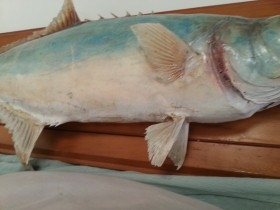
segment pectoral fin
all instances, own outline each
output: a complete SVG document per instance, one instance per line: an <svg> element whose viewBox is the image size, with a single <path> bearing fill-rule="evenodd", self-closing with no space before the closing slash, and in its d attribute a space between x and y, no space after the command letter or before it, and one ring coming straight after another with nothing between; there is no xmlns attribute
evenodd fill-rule
<svg viewBox="0 0 280 210"><path fill-rule="evenodd" d="M149 63L152 67L154 71L158 73L159 78L166 82L171 82L183 76L187 59L194 53L190 46L189 46L183 41L179 38L171 31L164 26L158 23L142 23L131 26L131 28L137 38L140 45L144 52Z"/></svg>
<svg viewBox="0 0 280 210"><path fill-rule="evenodd" d="M40 134L44 127L44 125L39 122L34 118L26 113L14 109L10 106L1 104L0 107L0 118L3 123L5 123L5 126L9 131L12 135L15 150L18 157L23 164L27 165L32 151L37 140Z"/></svg>
<svg viewBox="0 0 280 210"><path fill-rule="evenodd" d="M146 139L148 143L148 147L149 159L151 160L151 164L157 166L161 166L167 157L168 155L174 163L179 169L182 165L184 161L185 157L188 138L188 130L189 124L185 121L185 117L174 117L172 121L156 124L151 126L146 129L146 135L145 139Z"/></svg>

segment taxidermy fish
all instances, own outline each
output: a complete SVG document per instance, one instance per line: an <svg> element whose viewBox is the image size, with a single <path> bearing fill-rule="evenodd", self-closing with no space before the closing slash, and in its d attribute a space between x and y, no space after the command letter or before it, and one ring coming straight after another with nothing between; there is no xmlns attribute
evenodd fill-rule
<svg viewBox="0 0 280 210"><path fill-rule="evenodd" d="M154 166L161 166L168 156L179 169L182 165L186 154L189 128L190 122L209 123L217 123L237 120L250 117L254 113L279 104L280 98L280 16L261 19L248 19L236 17L205 15L152 15L130 16L113 19L81 22L78 17L70 0L66 0L61 11L48 27L20 41L1 48L0 61L0 117L12 135L17 156L23 164L27 164L36 141L45 126L55 126L69 121L86 122L159 122L146 128L149 158Z"/></svg>

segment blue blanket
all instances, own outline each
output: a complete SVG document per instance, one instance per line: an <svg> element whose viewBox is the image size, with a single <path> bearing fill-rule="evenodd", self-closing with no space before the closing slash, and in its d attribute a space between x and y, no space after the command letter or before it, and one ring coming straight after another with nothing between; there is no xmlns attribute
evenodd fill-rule
<svg viewBox="0 0 280 210"><path fill-rule="evenodd" d="M57 161L37 159L31 159L31 163L37 171L56 171L90 173L94 174L112 176L136 181L152 185L172 191L176 193L189 196L212 204L227 210L248 210L280 210L280 180L274 179L239 178L215 177L187 176L161 175L155 175L145 174L127 171L119 171L82 166L73 165ZM22 171L26 170L18 161L17 157L10 155L0 155L0 175Z"/></svg>

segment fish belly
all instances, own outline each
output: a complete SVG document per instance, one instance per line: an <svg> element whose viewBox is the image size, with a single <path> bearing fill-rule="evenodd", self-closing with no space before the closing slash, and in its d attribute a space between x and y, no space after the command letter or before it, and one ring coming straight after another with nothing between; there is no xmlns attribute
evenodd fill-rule
<svg viewBox="0 0 280 210"><path fill-rule="evenodd" d="M130 50L121 54L112 54L96 56L80 62L72 62L65 68L45 73L40 73L21 75L7 75L1 78L0 87L2 102L7 103L13 107L22 111L30 114L44 123L50 125L55 125L70 121L87 122L140 122L144 121L161 122L173 114L186 116L190 121L201 122L220 122L238 119L247 117L249 110L239 110L235 108L222 92L208 68L206 63L202 63L196 71L200 72L198 76L190 80L187 74L171 84L167 84L156 79L153 75L153 71L147 62L145 56L140 52Z"/></svg>

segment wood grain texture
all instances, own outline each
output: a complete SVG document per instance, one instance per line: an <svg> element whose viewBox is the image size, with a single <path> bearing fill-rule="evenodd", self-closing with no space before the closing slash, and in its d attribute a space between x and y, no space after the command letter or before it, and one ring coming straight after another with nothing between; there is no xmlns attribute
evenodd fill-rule
<svg viewBox="0 0 280 210"><path fill-rule="evenodd" d="M211 6L207 7L200 8L186 9L173 11L163 12L161 13L173 13L192 14L203 13L212 14L227 15L240 16L250 18L259 18L277 15L279 15L280 7L280 1L276 0L259 0L257 1L246 2L240 3L236 3L224 5Z"/></svg>
<svg viewBox="0 0 280 210"><path fill-rule="evenodd" d="M105 124L101 123L68 123L55 128L48 128L44 130L33 153L33 157L47 158L60 160L76 164L80 164L122 170L133 170L148 173L171 174L184 174L230 176L273 177L280 177L280 106L275 108L261 112L248 119L234 122L218 124L200 124L192 123L190 130L190 141L187 158L181 170L177 171L168 159L162 168L152 167L148 161L147 148L144 138L145 129L150 123L117 124L109 123ZM186 14L199 13L221 14L228 15L236 15L253 18L270 16L280 14L280 1L268 0L216 6L175 11L170 11L167 13L182 13ZM11 138L4 127L0 125L0 152L10 154L14 152L12 145ZM0 34L0 46L14 41L24 37L32 33L36 29L24 31Z"/></svg>

